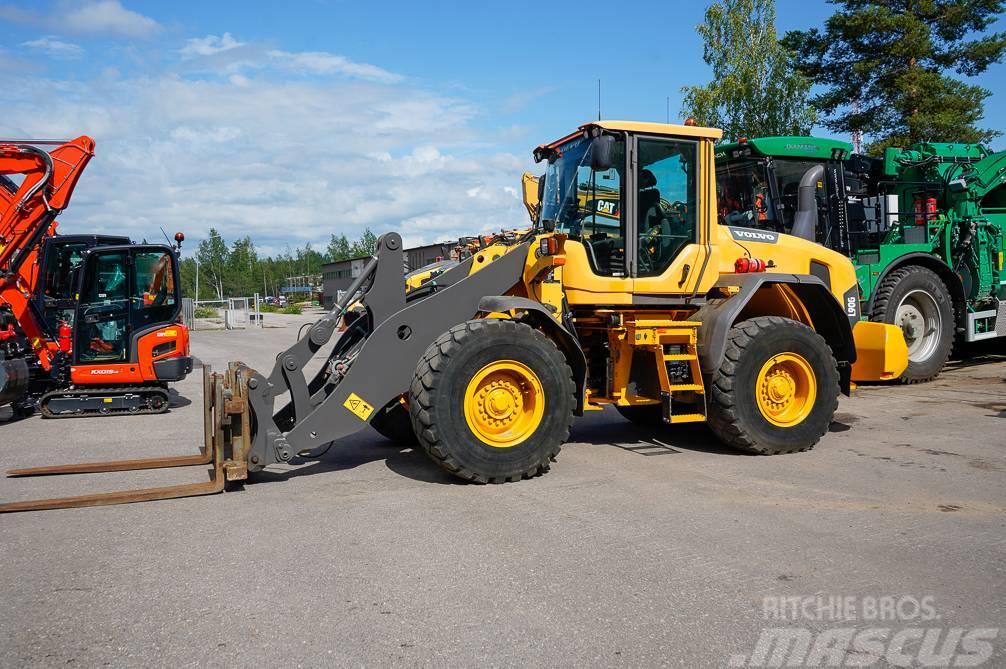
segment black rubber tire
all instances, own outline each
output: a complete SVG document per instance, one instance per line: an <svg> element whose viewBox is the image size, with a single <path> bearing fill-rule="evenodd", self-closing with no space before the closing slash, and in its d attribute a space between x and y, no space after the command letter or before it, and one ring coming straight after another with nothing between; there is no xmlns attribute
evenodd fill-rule
<svg viewBox="0 0 1006 669"><path fill-rule="evenodd" d="M809 450L827 433L838 405L839 381L837 363L827 342L810 327L790 319L774 316L765 316L744 321L733 326L729 332L723 361L711 379L708 412L708 423L715 434L728 445L747 452L763 455L775 455ZM757 406L755 385L761 368L771 357L785 352L797 353L810 364L817 381L817 394L815 404L807 418L792 427L780 427L767 421Z"/></svg>
<svg viewBox="0 0 1006 669"><path fill-rule="evenodd" d="M481 319L459 324L438 338L427 350L418 364L410 389L410 412L414 431L422 447L437 464L459 478L478 483L516 481L546 473L569 435L575 404L575 385L566 359L553 342L540 332L525 324L503 319ZM527 366L538 376L545 398L545 413L536 430L523 442L508 448L496 448L481 441L468 426L464 414L464 394L471 379L488 363L505 359L517 360Z"/></svg>
<svg viewBox="0 0 1006 669"><path fill-rule="evenodd" d="M615 408L622 417L637 425L649 427L657 427L666 425L663 420L663 414L662 407L658 404L650 405L626 406L615 406Z"/></svg>
<svg viewBox="0 0 1006 669"><path fill-rule="evenodd" d="M395 445L414 445L416 441L409 412L397 399L378 411L370 423L372 428Z"/></svg>
<svg viewBox="0 0 1006 669"><path fill-rule="evenodd" d="M926 382L936 378L942 370L950 356L954 343L955 323L953 302L946 285L934 272L924 267L914 265L893 270L878 286L870 316L871 321L895 324L898 307L906 295L913 291L925 291L934 301L940 313L942 325L938 343L930 355L924 359L910 360L907 368L897 381L907 384Z"/></svg>

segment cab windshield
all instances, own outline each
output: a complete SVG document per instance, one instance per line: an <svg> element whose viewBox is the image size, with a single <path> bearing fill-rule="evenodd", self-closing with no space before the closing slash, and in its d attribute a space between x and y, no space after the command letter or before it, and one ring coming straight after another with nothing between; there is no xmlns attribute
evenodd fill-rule
<svg viewBox="0 0 1006 669"><path fill-rule="evenodd" d="M605 236L621 236L622 171L624 160L623 141L617 141L612 152L612 167L604 172L591 169L591 140L586 137L578 137L560 146L546 168L540 220L553 222L556 230L565 233L573 238Z"/></svg>

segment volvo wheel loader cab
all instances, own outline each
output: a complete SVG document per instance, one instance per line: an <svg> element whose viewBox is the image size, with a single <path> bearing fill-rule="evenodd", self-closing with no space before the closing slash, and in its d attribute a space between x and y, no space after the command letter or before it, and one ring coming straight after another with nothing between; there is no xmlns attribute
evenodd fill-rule
<svg viewBox="0 0 1006 669"><path fill-rule="evenodd" d="M557 456L575 416L610 405L641 424L707 422L722 441L750 453L775 454L810 449L827 431L841 392L849 392L857 354L852 326L860 316L854 269L847 258L810 242L782 235L722 226L716 222L713 149L719 130L691 126L607 121L586 124L563 139L537 147L534 156L546 167L538 218L530 232L477 249L470 257L405 285L401 236L392 232L379 237L375 256L329 313L317 321L264 372L233 362L225 374L206 373L206 444L201 454L192 457L75 465L18 471L16 475L213 464L211 483L3 506L4 511L115 503L216 492L272 464L315 458L346 436L380 420L382 432L411 430L425 452L446 471L471 482L512 482L546 472ZM327 360L318 372L308 377L304 367L319 353ZM363 310L336 336L350 307ZM868 324L882 342L887 324Z"/></svg>

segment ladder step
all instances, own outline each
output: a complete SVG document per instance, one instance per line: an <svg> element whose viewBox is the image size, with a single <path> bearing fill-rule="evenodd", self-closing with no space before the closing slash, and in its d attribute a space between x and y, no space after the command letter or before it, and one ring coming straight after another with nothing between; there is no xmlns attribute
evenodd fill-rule
<svg viewBox="0 0 1006 669"><path fill-rule="evenodd" d="M706 416L700 413L691 413L689 414L680 414L672 415L670 421L672 424L702 422L706 420Z"/></svg>
<svg viewBox="0 0 1006 669"><path fill-rule="evenodd" d="M700 384L669 384L669 390L673 392L676 391L702 391L704 387Z"/></svg>
<svg viewBox="0 0 1006 669"><path fill-rule="evenodd" d="M666 361L685 361L696 360L697 356L693 354L672 354L668 355L664 355L663 358Z"/></svg>

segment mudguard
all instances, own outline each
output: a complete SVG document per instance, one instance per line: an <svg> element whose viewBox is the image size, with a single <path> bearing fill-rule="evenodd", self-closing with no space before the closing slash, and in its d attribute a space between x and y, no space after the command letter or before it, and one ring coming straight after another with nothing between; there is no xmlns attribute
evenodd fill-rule
<svg viewBox="0 0 1006 669"><path fill-rule="evenodd" d="M791 288L807 309L816 330L828 342L838 363L842 392L848 395L851 390L851 367L857 358L852 326L859 318L858 306L852 310L856 313L847 313L822 280L816 276L799 274L748 273L721 276L713 288L740 288L739 292L729 297L711 299L689 318L702 323L698 335L700 365L704 374L712 374L721 366L725 352L728 333L745 307L760 287L770 283L785 284Z"/></svg>
<svg viewBox="0 0 1006 669"><path fill-rule="evenodd" d="M524 318L547 333L564 354L572 370L577 390L577 402L575 414L582 415L583 411L587 364L585 355L576 336L554 318L543 304L523 297L507 296L486 296L479 301L479 309L480 313L502 313L514 310L526 312Z"/></svg>

